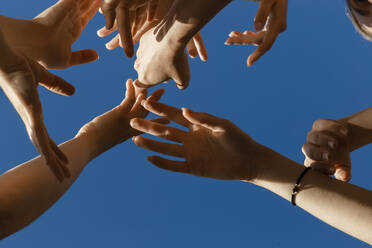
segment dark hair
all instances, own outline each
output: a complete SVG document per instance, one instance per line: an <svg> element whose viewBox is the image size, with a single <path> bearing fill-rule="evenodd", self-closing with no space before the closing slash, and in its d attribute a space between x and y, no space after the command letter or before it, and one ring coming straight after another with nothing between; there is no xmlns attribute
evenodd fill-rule
<svg viewBox="0 0 372 248"><path fill-rule="evenodd" d="M358 18L356 17L354 8L352 7L350 1L352 0L346 0L347 11L347 15L350 19L354 26L354 27L363 37L364 38L370 41L372 41L372 35L367 32L366 31L362 26L358 20ZM358 14L363 15L365 15L366 14L360 13Z"/></svg>

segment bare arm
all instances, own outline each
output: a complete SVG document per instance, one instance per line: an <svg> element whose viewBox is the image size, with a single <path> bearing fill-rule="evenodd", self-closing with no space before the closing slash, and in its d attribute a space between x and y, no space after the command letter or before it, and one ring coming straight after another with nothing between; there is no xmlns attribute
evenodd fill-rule
<svg viewBox="0 0 372 248"><path fill-rule="evenodd" d="M205 113L200 113L185 109L181 110L158 102L145 101L142 106L154 113L166 117L187 128L187 131L164 125L153 123L142 119L136 118L131 121L132 127L140 131L176 142L179 144L161 142L138 136L133 139L134 143L139 146L152 151L185 159L182 161L169 160L158 156L151 156L147 159L156 166L163 169L205 177L229 180L243 180L265 188L279 195L285 199L290 201L293 188L304 167L260 144L255 141L231 122ZM296 198L297 205L316 217L344 232L368 243L372 244L372 192L362 188L330 178L310 169L301 182L301 189Z"/></svg>
<svg viewBox="0 0 372 248"><path fill-rule="evenodd" d="M45 165L42 159L38 157L12 169L0 176L0 239L4 238L21 229L35 220L56 202L71 186L90 161L107 150L116 145L123 142L139 132L129 127L129 119L138 116L146 117L147 113L141 106L139 102L144 99L145 93L139 91L136 97L135 90L130 80L128 80L126 98L121 104L110 111L96 118L81 128L76 137L60 145L59 148L65 153L68 158L69 162L68 166L71 172L71 177L60 183L54 177L50 171ZM163 90L157 90L150 98L159 99L163 93Z"/></svg>
<svg viewBox="0 0 372 248"><path fill-rule="evenodd" d="M311 166L315 169L325 174L335 175L336 178L343 181L348 181L351 177L351 166L350 153L355 150L372 142L372 108L369 108L360 112L339 120L321 119L315 121L311 130L307 136L307 140L303 147L303 151L306 157L304 164L307 166Z"/></svg>
<svg viewBox="0 0 372 248"><path fill-rule="evenodd" d="M340 122L341 121L347 124L350 134L350 145L351 151L353 151L359 148L368 144L372 143L372 107L347 117L341 119Z"/></svg>
<svg viewBox="0 0 372 248"><path fill-rule="evenodd" d="M311 169L301 181L301 189L296 198L296 204L303 209L311 214L315 217L344 232L367 243L372 244L372 192L368 190L349 183L330 178ZM275 152L268 148L264 147L261 155L262 161L260 164L262 170L256 179L252 181L255 184L275 193L288 201L291 201L291 194L295 183L304 168L303 166Z"/></svg>

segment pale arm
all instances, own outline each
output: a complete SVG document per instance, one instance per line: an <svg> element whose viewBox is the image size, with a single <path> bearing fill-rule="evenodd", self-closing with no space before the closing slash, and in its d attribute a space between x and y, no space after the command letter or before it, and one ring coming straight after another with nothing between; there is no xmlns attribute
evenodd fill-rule
<svg viewBox="0 0 372 248"><path fill-rule="evenodd" d="M186 173L204 177L228 180L241 180L253 183L269 190L290 201L293 188L301 173L306 168L298 164L255 141L231 122L205 113L194 112L188 109L181 110L171 106L152 101L146 101L142 104L146 109L158 115L166 117L188 129L187 131L165 125L153 123L142 119L136 118L131 121L132 127L140 131L172 141L173 143L162 142L139 136L133 139L135 144L151 151L180 158L185 161L167 159L157 156L151 156L147 159L156 166L160 168L176 172ZM372 192L362 188L330 178L310 169L301 182L301 188L295 200L297 205L316 217L342 231L366 242L372 244Z"/></svg>
<svg viewBox="0 0 372 248"><path fill-rule="evenodd" d="M347 117L340 119L340 120L348 125L350 140L350 147L351 151L353 151L372 142L372 108L369 108L362 111Z"/></svg>
<svg viewBox="0 0 372 248"><path fill-rule="evenodd" d="M333 174L338 180L348 181L351 177L351 168L350 153L355 150L372 142L372 107L339 120L323 119L316 120L313 125L312 130L308 133L306 142L303 146L303 152L306 157L304 164L307 166L311 166L315 169L325 174Z"/></svg>
<svg viewBox="0 0 372 248"><path fill-rule="evenodd" d="M57 201L71 186L90 161L112 147L125 141L138 133L129 126L129 119L137 116L145 117L148 113L141 107L140 102L145 96L145 92L138 91L137 96L131 81L128 79L126 98L120 105L102 115L97 117L81 128L76 137L58 146L68 158L69 162L68 166L71 172L71 177L65 180L61 183L56 180L41 158L39 157L27 162L12 169L0 176L0 239L4 238L21 229L31 223L41 215ZM158 90L149 98L159 99L164 91ZM161 118L159 122L165 121Z"/></svg>
<svg viewBox="0 0 372 248"><path fill-rule="evenodd" d="M57 201L69 188L78 177L85 167L92 160L91 153L91 135L87 135L74 138L60 145L59 147L69 159L69 168L71 173L71 177L66 179L62 182L58 182L40 157L34 159L12 169L0 176L0 240L23 228L35 220Z"/></svg>
<svg viewBox="0 0 372 248"><path fill-rule="evenodd" d="M301 182L301 189L296 198L296 204L303 209L319 219L336 228L352 236L372 245L372 192L366 189L328 177L311 169L305 176ZM257 178L252 181L255 184L275 193L288 201L291 201L291 194L295 183L304 168L303 166L263 146L260 166L262 166L262 170Z"/></svg>

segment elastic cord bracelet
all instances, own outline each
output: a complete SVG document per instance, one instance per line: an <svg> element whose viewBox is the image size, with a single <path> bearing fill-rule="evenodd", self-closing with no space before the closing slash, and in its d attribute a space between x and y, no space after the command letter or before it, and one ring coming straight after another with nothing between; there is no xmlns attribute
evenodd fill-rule
<svg viewBox="0 0 372 248"><path fill-rule="evenodd" d="M299 186L302 179L305 175L311 168L312 167L306 167L300 175L294 186L293 190L292 191L291 202L293 206L296 206L295 200L297 193L298 195L299 190Z"/></svg>

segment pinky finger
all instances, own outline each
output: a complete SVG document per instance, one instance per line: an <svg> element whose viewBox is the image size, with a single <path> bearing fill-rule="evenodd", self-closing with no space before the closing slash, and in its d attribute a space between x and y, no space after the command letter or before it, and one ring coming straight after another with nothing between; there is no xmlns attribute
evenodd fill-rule
<svg viewBox="0 0 372 248"><path fill-rule="evenodd" d="M189 171L186 162L182 161L177 161L165 159L161 157L157 156L150 156L147 158L149 162L150 162L156 166L162 169L163 169L175 172L185 173L189 173Z"/></svg>

